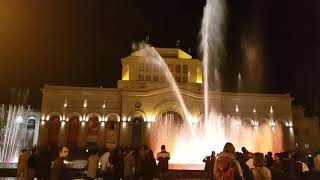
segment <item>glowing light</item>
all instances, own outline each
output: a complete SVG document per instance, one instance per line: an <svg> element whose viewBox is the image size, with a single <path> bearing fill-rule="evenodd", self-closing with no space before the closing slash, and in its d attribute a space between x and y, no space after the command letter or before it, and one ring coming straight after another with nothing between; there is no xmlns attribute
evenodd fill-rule
<svg viewBox="0 0 320 180"><path fill-rule="evenodd" d="M68 107L67 106L67 98L64 103L64 108Z"/></svg>
<svg viewBox="0 0 320 180"><path fill-rule="evenodd" d="M127 124L126 122L122 122L122 127L125 128Z"/></svg>
<svg viewBox="0 0 320 180"><path fill-rule="evenodd" d="M256 110L254 106L253 111L253 113L256 113Z"/></svg>
<svg viewBox="0 0 320 180"><path fill-rule="evenodd" d="M147 120L145 121L150 122L154 122L155 120L155 116L153 115L147 115Z"/></svg>
<svg viewBox="0 0 320 180"><path fill-rule="evenodd" d="M88 107L87 106L87 100L85 98L83 105L84 108Z"/></svg>
<svg viewBox="0 0 320 180"><path fill-rule="evenodd" d="M256 120L252 120L252 125L257 127L259 124L260 123Z"/></svg>
<svg viewBox="0 0 320 180"><path fill-rule="evenodd" d="M235 107L235 111L238 113L239 112L239 108L237 104Z"/></svg>
<svg viewBox="0 0 320 180"><path fill-rule="evenodd" d="M101 126L104 127L105 126L105 122L101 122Z"/></svg>
<svg viewBox="0 0 320 180"><path fill-rule="evenodd" d="M15 122L15 123L20 124L18 123L23 123L24 121L22 117L21 116L17 116Z"/></svg>
<svg viewBox="0 0 320 180"><path fill-rule="evenodd" d="M42 127L43 126L45 125L45 121L42 120L41 123Z"/></svg>
<svg viewBox="0 0 320 180"><path fill-rule="evenodd" d="M197 67L197 83L202 83L203 79L202 81L202 71L200 67Z"/></svg>
<svg viewBox="0 0 320 180"><path fill-rule="evenodd" d="M147 125L148 129L152 128L151 127L151 125L150 121Z"/></svg>
<svg viewBox="0 0 320 180"><path fill-rule="evenodd" d="M130 67L131 66L127 65L123 68L122 75L122 80L129 80L130 74L130 70L129 72Z"/></svg>
<svg viewBox="0 0 320 180"><path fill-rule="evenodd" d="M270 111L271 115L273 112L273 108L274 107L270 106Z"/></svg>
<svg viewBox="0 0 320 180"><path fill-rule="evenodd" d="M292 127L293 127L292 121L286 121L285 124L286 126L291 128Z"/></svg>
<svg viewBox="0 0 320 180"><path fill-rule="evenodd" d="M269 124L271 127L275 127L275 121L274 120L270 120Z"/></svg>

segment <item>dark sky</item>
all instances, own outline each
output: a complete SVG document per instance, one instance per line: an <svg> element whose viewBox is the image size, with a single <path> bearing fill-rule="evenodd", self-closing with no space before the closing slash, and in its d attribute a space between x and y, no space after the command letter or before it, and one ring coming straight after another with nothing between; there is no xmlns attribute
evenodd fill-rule
<svg viewBox="0 0 320 180"><path fill-rule="evenodd" d="M10 88L31 88L30 104L39 108L41 101L40 88L46 83L57 85L93 86L116 87L117 80L121 78L121 58L130 54L132 42L140 42L149 34L152 45L160 47L174 47L177 39L181 40L181 49L186 51L191 47L193 56L201 58L198 52L199 36L204 0L163 0L159 1L141 0L125 0L121 1L107 0L57 0L53 1L41 0L5 0L0 2L0 103L10 103ZM226 50L228 55L223 66L223 90L228 91L236 91L236 75L243 66L241 43L244 37L250 37L260 48L260 57L264 76L260 83L263 84L263 90L248 87L243 91L274 93L289 93L296 98L295 103L303 105L310 108L314 107L315 99L320 100L320 64L319 60L320 50L320 1L316 0L301 1L295 0L227 0L227 17Z"/></svg>

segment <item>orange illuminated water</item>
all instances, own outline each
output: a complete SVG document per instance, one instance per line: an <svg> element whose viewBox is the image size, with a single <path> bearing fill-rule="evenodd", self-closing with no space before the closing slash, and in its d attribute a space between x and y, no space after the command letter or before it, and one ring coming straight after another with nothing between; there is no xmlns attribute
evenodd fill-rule
<svg viewBox="0 0 320 180"><path fill-rule="evenodd" d="M202 161L204 157L210 155L212 151L220 152L226 142L232 142L239 152L241 147L245 147L252 152L260 152L267 153L268 151L279 152L283 151L282 132L282 126L274 122L272 117L267 117L270 119L260 119L254 122L250 119L240 119L239 117L223 115L210 107L214 107L209 100L210 86L221 87L219 77L220 53L223 49L224 4L224 0L207 0L203 18L201 33L202 37L201 48L203 55L203 101L204 111L202 119L195 117L188 111L178 85L175 81L166 63L154 48L148 46L144 47L148 54L148 58L162 69L167 80L170 84L182 111L182 115L172 112L167 112L164 114L158 114L151 126L150 143L154 152L159 152L161 145L165 145L171 156L170 165L170 169L203 169L204 164Z"/></svg>

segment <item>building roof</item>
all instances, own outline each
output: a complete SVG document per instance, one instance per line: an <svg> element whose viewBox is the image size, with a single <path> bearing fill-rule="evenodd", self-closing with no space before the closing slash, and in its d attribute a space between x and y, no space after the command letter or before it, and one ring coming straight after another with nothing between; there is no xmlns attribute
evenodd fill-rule
<svg viewBox="0 0 320 180"><path fill-rule="evenodd" d="M192 56L188 54L180 49L176 48L155 48L155 49L159 54L161 57L166 58L170 58L187 59L192 59ZM130 54L132 56L137 56L141 57L142 56L146 56L146 49L142 49L137 51L136 51Z"/></svg>

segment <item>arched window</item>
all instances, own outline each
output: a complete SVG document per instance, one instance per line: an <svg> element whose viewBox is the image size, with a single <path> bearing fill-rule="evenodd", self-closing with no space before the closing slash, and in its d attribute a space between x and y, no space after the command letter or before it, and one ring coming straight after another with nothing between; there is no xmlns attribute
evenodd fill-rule
<svg viewBox="0 0 320 180"><path fill-rule="evenodd" d="M97 116L93 116L89 118L87 124L87 141L90 142L97 142L99 133L99 118Z"/></svg>
<svg viewBox="0 0 320 180"><path fill-rule="evenodd" d="M67 143L72 145L76 145L78 141L78 140L80 125L79 117L78 116L74 116L70 118L69 119L68 124L68 128Z"/></svg>
<svg viewBox="0 0 320 180"><path fill-rule="evenodd" d="M58 142L60 127L60 120L59 116L51 116L49 120L48 136L48 140L49 144L57 144Z"/></svg>

